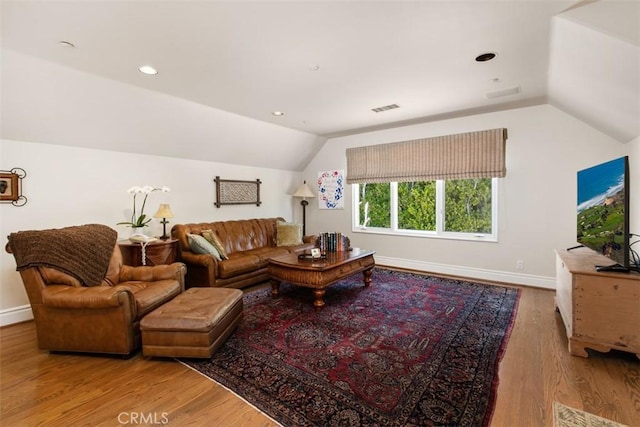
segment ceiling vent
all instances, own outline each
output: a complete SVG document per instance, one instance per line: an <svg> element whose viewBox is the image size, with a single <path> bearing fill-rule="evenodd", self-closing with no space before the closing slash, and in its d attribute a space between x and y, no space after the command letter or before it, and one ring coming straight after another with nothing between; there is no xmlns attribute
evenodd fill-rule
<svg viewBox="0 0 640 427"><path fill-rule="evenodd" d="M488 92L485 94L486 98L490 99L502 97L516 94L520 93L520 89L519 85L514 87L505 89L491 92Z"/></svg>
<svg viewBox="0 0 640 427"><path fill-rule="evenodd" d="M399 108L400 107L396 104L391 104L389 105L383 106L381 107L373 108L372 111L377 113L390 110L393 109Z"/></svg>

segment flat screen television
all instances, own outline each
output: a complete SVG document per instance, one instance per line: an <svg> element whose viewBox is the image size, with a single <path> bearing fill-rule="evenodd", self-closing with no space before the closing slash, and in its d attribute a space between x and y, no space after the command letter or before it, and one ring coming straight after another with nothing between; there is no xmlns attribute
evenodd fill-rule
<svg viewBox="0 0 640 427"><path fill-rule="evenodd" d="M610 265L597 266L597 270L630 271L629 193L629 172L628 157L624 156L577 172L577 239L579 243L600 253L612 260Z"/></svg>

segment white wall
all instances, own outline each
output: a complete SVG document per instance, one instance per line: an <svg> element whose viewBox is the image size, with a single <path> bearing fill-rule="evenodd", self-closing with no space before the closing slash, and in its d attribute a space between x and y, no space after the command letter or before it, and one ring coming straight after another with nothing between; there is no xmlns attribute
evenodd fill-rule
<svg viewBox="0 0 640 427"><path fill-rule="evenodd" d="M295 172L147 155L133 154L36 143L0 140L0 169L22 168L27 172L22 189L29 202L23 207L16 207L6 203L0 204L0 234L1 238L0 265L0 325L22 320L30 316L26 294L12 256L4 251L7 235L22 230L55 228L90 223L102 223L117 229L123 238L128 237L130 230L115 223L129 220L132 207L132 198L125 190L136 185L167 186L172 190L168 193L153 192L149 197L145 213L152 216L160 203L169 203L175 216L166 227L178 223L281 216L288 220L298 220L299 207L290 196L301 181L301 173ZM224 179L261 180L261 206L249 205L230 205L217 208L213 205L215 198L215 185L213 181L216 175ZM162 234L162 225L154 218L150 230L153 235Z"/></svg>
<svg viewBox="0 0 640 427"><path fill-rule="evenodd" d="M309 182L314 182L319 171L346 168L346 148L503 127L508 128L507 155L507 176L499 181L499 243L435 239L358 233L351 229L351 187L347 185L345 210L319 210L316 203L310 203L307 213L307 234L336 230L349 234L353 245L374 249L378 263L429 271L553 288L554 264L554 248L565 248L575 245L576 172L581 169L623 155L626 146L549 105L538 106L422 124L330 139L305 170L304 177ZM524 260L524 270L516 270L516 260ZM640 161L636 155L635 165Z"/></svg>
<svg viewBox="0 0 640 427"><path fill-rule="evenodd" d="M630 180L630 232L633 234L640 235L640 137L637 137L625 145L625 155L629 156ZM632 241L637 240L637 238L633 238Z"/></svg>

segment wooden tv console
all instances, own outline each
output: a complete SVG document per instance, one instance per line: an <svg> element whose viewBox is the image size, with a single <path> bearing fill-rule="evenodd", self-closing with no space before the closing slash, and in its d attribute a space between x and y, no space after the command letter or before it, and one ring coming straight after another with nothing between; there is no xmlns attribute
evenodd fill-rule
<svg viewBox="0 0 640 427"><path fill-rule="evenodd" d="M613 349L634 353L640 359L640 274L636 272L627 273L613 272L597 272L595 265L609 265L614 263L609 259L588 248L579 248L571 250L556 250L556 293L555 304L563 319L567 332L569 352L574 355L588 358L587 348L602 352L607 352Z"/></svg>

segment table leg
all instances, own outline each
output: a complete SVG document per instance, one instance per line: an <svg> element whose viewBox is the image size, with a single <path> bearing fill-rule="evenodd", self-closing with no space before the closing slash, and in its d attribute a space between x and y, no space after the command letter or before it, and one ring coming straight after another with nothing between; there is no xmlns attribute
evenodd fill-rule
<svg viewBox="0 0 640 427"><path fill-rule="evenodd" d="M371 283L372 279L371 279L373 268L371 268L363 271L364 281L365 287L368 287Z"/></svg>
<svg viewBox="0 0 640 427"><path fill-rule="evenodd" d="M273 298L277 298L279 295L279 291L280 283L281 283L279 280L271 279L270 284L271 282L271 295Z"/></svg>
<svg viewBox="0 0 640 427"><path fill-rule="evenodd" d="M314 302L313 304L316 310L320 310L325 304L324 300L325 290L323 289L314 289L313 291L315 298Z"/></svg>

